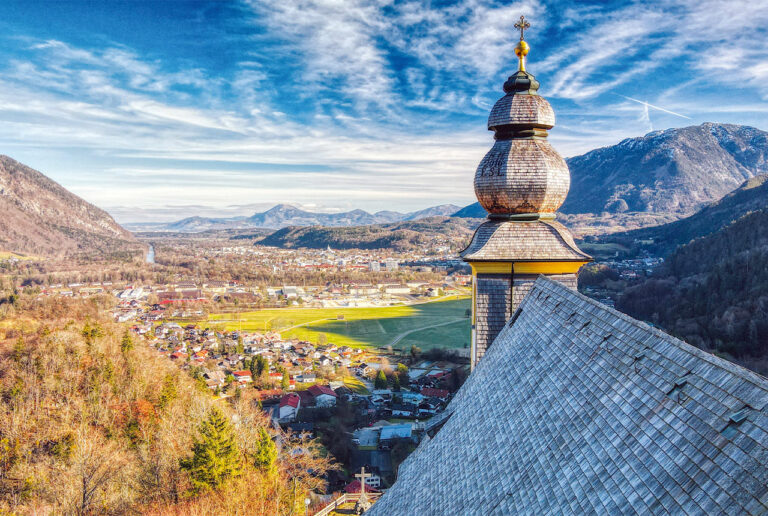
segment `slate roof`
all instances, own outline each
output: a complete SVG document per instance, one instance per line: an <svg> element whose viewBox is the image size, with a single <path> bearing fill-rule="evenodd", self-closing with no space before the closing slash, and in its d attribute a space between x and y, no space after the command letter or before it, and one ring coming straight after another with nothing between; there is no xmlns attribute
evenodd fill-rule
<svg viewBox="0 0 768 516"><path fill-rule="evenodd" d="M649 514L768 514L768 379L718 358L585 297L549 279L540 277L516 314L499 335L447 409L450 415L433 439L427 438L401 466L398 481L366 515Z"/></svg>
<svg viewBox="0 0 768 516"><path fill-rule="evenodd" d="M466 261L589 261L591 257L579 250L568 230L560 223L554 220L516 221L499 221L491 220L478 227L469 246L461 252L461 257Z"/></svg>

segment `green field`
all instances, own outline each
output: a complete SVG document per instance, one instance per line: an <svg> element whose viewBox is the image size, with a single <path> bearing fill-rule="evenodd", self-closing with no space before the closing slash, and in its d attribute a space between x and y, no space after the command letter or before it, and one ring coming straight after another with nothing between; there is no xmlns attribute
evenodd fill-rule
<svg viewBox="0 0 768 516"><path fill-rule="evenodd" d="M219 321L228 330L237 330L263 332L269 330L279 331L284 337L301 339L316 343L323 333L329 343L358 347L384 347L389 345L406 350L415 345L425 350L436 347L445 348L461 348L469 345L470 333L470 319L465 315L470 306L470 300L466 297L407 306L364 308L333 308L329 309L299 308L271 309L235 314L211 314L209 322Z"/></svg>

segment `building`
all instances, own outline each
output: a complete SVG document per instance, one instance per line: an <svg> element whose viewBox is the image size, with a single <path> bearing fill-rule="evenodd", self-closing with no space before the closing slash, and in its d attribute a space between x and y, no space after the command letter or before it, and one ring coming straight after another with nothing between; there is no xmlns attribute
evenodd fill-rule
<svg viewBox="0 0 768 516"><path fill-rule="evenodd" d="M592 258L579 250L568 230L555 220L556 212L566 198L570 184L570 174L566 163L547 141L547 131L555 125L554 113L549 103L537 93L539 85L534 76L525 70L525 56L528 50L527 42L522 41L518 46L519 68L503 85L504 95L492 108L488 121L488 129L494 131L494 145L477 167L474 180L475 195L488 214L488 220L477 229L469 246L461 252L462 259L471 265L473 277L473 313L471 347L471 363L473 368L525 296L539 274L543 274L576 289L576 272Z"/></svg>
<svg viewBox="0 0 768 516"><path fill-rule="evenodd" d="M366 515L418 515L675 514L765 514L768 510L768 379L698 349L548 279L539 278L522 304L517 317L503 330L447 408L440 416L442 425L427 426L428 437L400 467L397 481Z"/></svg>
<svg viewBox="0 0 768 516"><path fill-rule="evenodd" d="M316 384L308 388L307 392L314 398L315 406L320 407L326 407L335 406L337 399L337 395L330 387Z"/></svg>
<svg viewBox="0 0 768 516"><path fill-rule="evenodd" d="M449 514L473 515L625 514L700 514L755 515L768 513L768 379L696 348L576 292L562 276L572 274L557 260L532 283L521 283L525 297L518 302L517 260L521 255L513 255L505 293L481 286L475 287L477 320L502 321L490 346L477 356L473 372L445 410L427 423L421 445L400 465L397 481L366 514L370 516L417 514L427 516ZM501 219L495 231L512 235L506 243L491 235L484 242L494 242L493 255L506 259L530 243L532 263L544 263L538 246L546 229L505 229L504 223L551 225L539 219L523 222ZM519 81L536 82L524 71L523 60L528 48L521 31L529 25L520 17L521 40L516 49L521 60L520 71L510 78L513 95L532 95L515 90ZM520 148L509 165L510 171L541 150ZM503 128L506 132L535 131L552 126L552 122ZM559 252L570 248L575 258L580 251L561 235ZM540 115L538 101L527 105L533 119ZM483 272L473 264L476 277L502 272ZM492 251L474 243L469 248L481 252ZM515 99L506 100L514 114Z"/></svg>
<svg viewBox="0 0 768 516"><path fill-rule="evenodd" d="M280 421L294 421L300 408L300 396L295 393L289 393L282 397L279 404L279 414L278 416Z"/></svg>

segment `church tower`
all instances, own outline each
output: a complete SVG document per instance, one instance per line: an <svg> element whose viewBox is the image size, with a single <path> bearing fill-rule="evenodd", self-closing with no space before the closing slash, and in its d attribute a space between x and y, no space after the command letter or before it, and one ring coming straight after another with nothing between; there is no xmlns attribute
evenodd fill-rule
<svg viewBox="0 0 768 516"><path fill-rule="evenodd" d="M538 276L543 274L574 289L577 285L577 271L592 258L578 249L569 231L555 219L557 210L565 200L570 186L570 174L566 163L547 141L548 130L555 125L554 113L549 103L537 93L539 85L534 76L525 70L525 58L530 48L524 40L524 31L531 25L522 17L514 26L520 30L520 40L515 49L520 68L503 85L505 96L498 100L492 109L488 121L488 129L494 131L494 145L481 161L475 174L474 187L478 201L488 213L488 220L477 229L470 244L461 254L462 259L471 265L473 276L473 309L471 363L473 368L518 307Z"/></svg>

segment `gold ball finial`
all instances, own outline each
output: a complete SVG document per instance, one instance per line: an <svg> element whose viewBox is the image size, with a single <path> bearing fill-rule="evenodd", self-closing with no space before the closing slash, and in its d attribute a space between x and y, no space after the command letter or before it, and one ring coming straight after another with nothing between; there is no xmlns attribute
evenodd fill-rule
<svg viewBox="0 0 768 516"><path fill-rule="evenodd" d="M524 57L528 54L530 47L524 40L524 31L530 27L530 23L526 20L524 16L521 16L519 21L515 23L514 27L520 30L520 40L514 49L515 53L519 60L519 71L525 71Z"/></svg>
<svg viewBox="0 0 768 516"><path fill-rule="evenodd" d="M519 58L524 57L528 54L530 48L528 44L524 40L520 40L522 41L519 41L514 50L515 51L515 55Z"/></svg>

